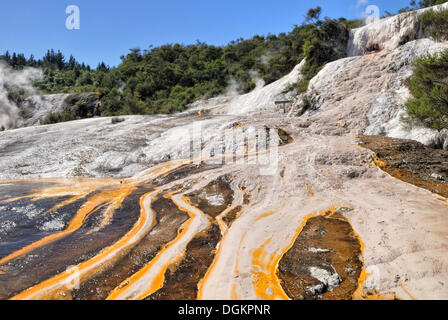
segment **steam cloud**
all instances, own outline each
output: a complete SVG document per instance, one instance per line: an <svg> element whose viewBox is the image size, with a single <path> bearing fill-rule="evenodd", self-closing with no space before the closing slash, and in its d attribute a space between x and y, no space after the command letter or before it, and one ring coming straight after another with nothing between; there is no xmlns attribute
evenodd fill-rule
<svg viewBox="0 0 448 320"><path fill-rule="evenodd" d="M42 79L43 75L41 69L31 68L26 68L20 71L16 71L4 64L0 62L0 128L9 129L13 128L16 126L19 115L19 109L15 102L10 100L8 97L8 90L22 90L28 93L35 93L36 89L32 85L33 81Z"/></svg>
<svg viewBox="0 0 448 320"><path fill-rule="evenodd" d="M232 78L228 81L228 85L224 94L219 97L235 97L241 95L242 89L242 84L237 81L236 79ZM256 86L255 90L257 90L263 88L265 84L265 80L261 79L259 73L256 71L252 70L248 72L250 76L252 81Z"/></svg>
<svg viewBox="0 0 448 320"><path fill-rule="evenodd" d="M270 59L280 51L283 47L283 46L279 48L278 48L275 50L271 49L260 57L257 60L263 64L263 65L268 66L269 64Z"/></svg>
<svg viewBox="0 0 448 320"><path fill-rule="evenodd" d="M228 83L225 93L220 96L229 97L235 97L241 95L243 85L236 80L235 78L231 78ZM255 90L261 89L265 86L265 82L260 76L259 72L255 70L248 71L252 81L255 85ZM280 49L275 50L270 50L261 56L257 58L257 61L261 62L263 65L268 66L270 60Z"/></svg>

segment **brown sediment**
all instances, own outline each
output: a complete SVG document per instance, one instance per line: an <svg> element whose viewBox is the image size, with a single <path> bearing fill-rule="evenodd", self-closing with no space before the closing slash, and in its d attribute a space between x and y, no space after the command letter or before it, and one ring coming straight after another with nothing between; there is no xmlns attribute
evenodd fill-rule
<svg viewBox="0 0 448 320"><path fill-rule="evenodd" d="M168 268L165 274L163 287L146 298L149 300L192 300L198 298L198 285L207 273L214 260L217 246L225 232L220 225L219 216L228 210L233 201L233 191L230 186L231 177L227 176L222 176L213 181L200 190L190 193L187 196L191 204L210 217L211 222L207 229L197 234L187 245L183 257ZM218 203L211 202L209 197L219 197L223 200Z"/></svg>
<svg viewBox="0 0 448 320"><path fill-rule="evenodd" d="M68 205L63 212L56 212L47 216L41 214L61 201L65 201L68 197L63 197L59 198L53 198L37 200L30 204L25 200L20 200L16 202L11 202L5 205L0 205L0 220L10 219L17 224L13 232L5 233L0 233L0 259L22 248L27 245L35 242L50 234L59 231L54 229L42 230L43 224L57 218L65 227L72 218L74 214L78 211L84 201L80 200ZM26 211L28 206L34 211L29 215L23 216L14 214L18 209Z"/></svg>
<svg viewBox="0 0 448 320"><path fill-rule="evenodd" d="M284 130L280 128L278 130L277 128L278 135L280 139L279 145L281 146L289 144L293 142L294 140L291 135Z"/></svg>
<svg viewBox="0 0 448 320"><path fill-rule="evenodd" d="M162 186L167 184L193 175L199 173L201 173L218 168L221 165L201 163L200 164L186 163L178 168L167 173L160 177L157 177L157 181L153 181L153 185L157 187Z"/></svg>
<svg viewBox="0 0 448 320"><path fill-rule="evenodd" d="M187 195L189 198L192 204L203 212L214 218L223 212L233 200L233 191L230 186L231 177L227 176L222 176L208 184L206 187L198 191L193 192ZM210 201L211 197L218 197L222 200L217 202Z"/></svg>
<svg viewBox="0 0 448 320"><path fill-rule="evenodd" d="M444 197L448 199L448 151L433 149L414 141L375 136L361 136L358 136L362 143L362 146L371 150L376 153L375 164L390 175L400 180L428 190Z"/></svg>
<svg viewBox="0 0 448 320"><path fill-rule="evenodd" d="M206 216L198 209L192 206L188 198L181 194L171 195L172 200L180 210L186 212L190 217L178 230L177 237L169 243L164 246L156 256L152 260L136 273L124 281L109 294L106 300L143 300L162 288L164 284L167 270L181 261L185 254L186 248L192 239L199 233L207 229L211 223L210 218Z"/></svg>
<svg viewBox="0 0 448 320"><path fill-rule="evenodd" d="M149 300L195 300L198 295L198 284L207 272L214 259L216 247L221 239L221 233L218 225L215 221L204 231L196 235L187 246L185 255L177 264L170 267L165 274L165 281L163 287L147 298Z"/></svg>
<svg viewBox="0 0 448 320"><path fill-rule="evenodd" d="M126 279L130 277L153 259L160 251L164 245L176 238L180 226L188 219L188 215L173 204L171 200L164 196L170 192L167 192L159 195L157 199L152 203L151 207L157 214L156 219L156 223L151 232L142 239L130 252L117 262L107 271L81 284L79 290L73 290L72 294L74 299L87 300L101 300L106 299L110 292Z"/></svg>
<svg viewBox="0 0 448 320"><path fill-rule="evenodd" d="M312 216L308 218L303 228L290 250L280 260L278 268L278 275L282 282L282 287L290 298L299 300L303 299L308 300L320 299L327 300L350 300L358 287L358 279L360 278L363 266L362 257L362 245L348 220L342 216L343 208L333 212L329 211L323 215ZM311 271L312 267L327 271L330 274L339 274L338 284L333 288L329 288L328 283L324 283L313 277Z"/></svg>
<svg viewBox="0 0 448 320"><path fill-rule="evenodd" d="M227 226L229 229L237 218L240 216L242 208L242 206L236 206L236 207L232 209L222 218L223 221Z"/></svg>
<svg viewBox="0 0 448 320"><path fill-rule="evenodd" d="M271 130L275 130L276 131L279 138L278 144L279 146L283 146L291 143L294 141L293 137L287 132L284 129L280 128L271 128L267 126L264 127L267 136L267 140L269 140Z"/></svg>
<svg viewBox="0 0 448 320"><path fill-rule="evenodd" d="M311 199L315 197L315 194L311 187L307 184L305 186L306 188L307 196L301 200L302 203L306 202L306 201Z"/></svg>

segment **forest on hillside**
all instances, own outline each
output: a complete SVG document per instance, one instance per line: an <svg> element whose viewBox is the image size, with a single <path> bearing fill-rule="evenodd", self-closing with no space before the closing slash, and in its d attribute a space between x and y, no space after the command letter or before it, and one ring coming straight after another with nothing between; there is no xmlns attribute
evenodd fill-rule
<svg viewBox="0 0 448 320"><path fill-rule="evenodd" d="M49 50L43 58L37 59L33 56L27 58L22 54L5 52L0 59L15 69L22 69L26 67L37 67L43 70L44 78L34 85L44 93L70 93L97 92L101 100L100 116L115 116L129 114L144 114L171 113L184 110L189 104L199 99L215 96L224 93L232 81L236 84L240 93L245 93L254 89L258 80L263 80L265 84L269 84L290 72L303 58L307 60L304 68L305 80L296 84L295 89L302 93L306 90L308 81L327 63L344 57L350 29L358 26L363 22L356 20L321 18L322 9L318 7L309 10L305 19L300 25L296 25L290 32L264 36L256 35L250 39L239 39L224 46L215 46L200 42L191 45L169 44L146 49L134 48L128 54L121 57L122 63L112 69L103 62L94 68L79 62L72 55L68 59L59 51ZM407 11L445 2L441 0L424 0L419 3L411 2L411 6L400 11ZM10 95L16 99L22 98L21 93L11 92ZM64 117L55 117L55 121Z"/></svg>

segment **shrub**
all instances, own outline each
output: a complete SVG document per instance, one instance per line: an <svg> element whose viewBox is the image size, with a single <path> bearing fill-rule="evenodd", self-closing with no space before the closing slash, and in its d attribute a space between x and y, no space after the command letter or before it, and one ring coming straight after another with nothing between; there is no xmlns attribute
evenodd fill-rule
<svg viewBox="0 0 448 320"><path fill-rule="evenodd" d="M42 119L40 120L40 124L43 125L65 122L75 120L77 119L74 113L70 112L61 112L59 113L50 113Z"/></svg>
<svg viewBox="0 0 448 320"><path fill-rule="evenodd" d="M114 124L120 123L125 121L125 120L124 118L114 117L113 119L112 117L111 123Z"/></svg>
<svg viewBox="0 0 448 320"><path fill-rule="evenodd" d="M337 20L326 19L326 20L317 24L318 28L313 32L313 36L306 40L303 46L303 50L306 61L302 71L304 78L299 87L299 93L305 92L307 89L309 81L318 74L320 70L324 67L326 63L331 62L346 56L346 49L349 38L349 32L346 20L341 19Z"/></svg>
<svg viewBox="0 0 448 320"><path fill-rule="evenodd" d="M19 115L21 117L24 119L30 119L32 117L33 113L32 109L30 108L24 108L20 110Z"/></svg>
<svg viewBox="0 0 448 320"><path fill-rule="evenodd" d="M409 88L413 97L407 102L406 107L408 115L404 120L408 122L421 122L424 126L435 129L440 130L448 127L448 50L440 54L425 57L417 60L415 63L416 68L413 75L409 81Z"/></svg>
<svg viewBox="0 0 448 320"><path fill-rule="evenodd" d="M419 18L422 28L425 34L438 41L448 41L448 10L444 9L442 10L429 10L425 13Z"/></svg>

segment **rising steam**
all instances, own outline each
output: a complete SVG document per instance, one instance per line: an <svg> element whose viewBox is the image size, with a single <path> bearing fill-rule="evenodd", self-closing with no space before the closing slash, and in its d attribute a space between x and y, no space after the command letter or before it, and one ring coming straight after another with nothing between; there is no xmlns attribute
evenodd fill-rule
<svg viewBox="0 0 448 320"><path fill-rule="evenodd" d="M16 126L19 115L19 109L16 103L9 98L8 91L21 91L32 95L36 90L32 85L33 81L42 79L43 75L41 69L31 68L26 68L20 71L16 71L4 64L0 62L0 129L10 129Z"/></svg>
<svg viewBox="0 0 448 320"><path fill-rule="evenodd" d="M229 82L228 80L228 85L223 96L228 97L236 97L242 94L243 89L243 85L240 81L239 83L235 78L230 78ZM256 85L255 90L257 90L263 88L265 84L265 81L260 77L259 72L254 70L250 70L249 72L249 76L250 74L252 82Z"/></svg>

